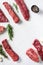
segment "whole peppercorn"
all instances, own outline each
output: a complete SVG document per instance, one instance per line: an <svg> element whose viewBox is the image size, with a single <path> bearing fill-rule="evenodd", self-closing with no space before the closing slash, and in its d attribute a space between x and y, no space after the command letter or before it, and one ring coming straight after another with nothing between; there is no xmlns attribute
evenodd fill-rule
<svg viewBox="0 0 43 65"><path fill-rule="evenodd" d="M31 7L31 9L34 13L38 13L39 11L39 10L38 6L34 5Z"/></svg>

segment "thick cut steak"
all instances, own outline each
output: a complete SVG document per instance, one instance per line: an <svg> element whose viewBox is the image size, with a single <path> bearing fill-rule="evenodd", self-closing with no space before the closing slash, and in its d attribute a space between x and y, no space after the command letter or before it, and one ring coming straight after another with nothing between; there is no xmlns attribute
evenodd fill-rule
<svg viewBox="0 0 43 65"><path fill-rule="evenodd" d="M9 13L10 15L13 19L15 23L18 23L20 20L16 13L14 11L10 4L7 2L3 2L3 4Z"/></svg>
<svg viewBox="0 0 43 65"><path fill-rule="evenodd" d="M30 16L29 11L24 1L25 0L15 0L15 1L18 5L23 16L25 20L29 20Z"/></svg>
<svg viewBox="0 0 43 65"><path fill-rule="evenodd" d="M7 39L6 39L2 41L2 44L4 48L9 55L13 60L14 61L18 61L19 60L19 56L14 52L8 43Z"/></svg>

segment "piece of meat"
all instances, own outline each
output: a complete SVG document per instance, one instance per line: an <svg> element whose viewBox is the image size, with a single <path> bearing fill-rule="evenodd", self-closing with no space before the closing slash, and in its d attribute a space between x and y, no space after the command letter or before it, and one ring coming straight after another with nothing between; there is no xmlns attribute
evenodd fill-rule
<svg viewBox="0 0 43 65"><path fill-rule="evenodd" d="M0 26L0 34L4 33L6 29L4 26Z"/></svg>
<svg viewBox="0 0 43 65"><path fill-rule="evenodd" d="M42 47L42 58L41 58L43 62L43 45Z"/></svg>
<svg viewBox="0 0 43 65"><path fill-rule="evenodd" d="M29 20L30 16L29 11L25 3L24 4L24 0L15 0L15 1L18 5L23 16L25 20Z"/></svg>
<svg viewBox="0 0 43 65"><path fill-rule="evenodd" d="M36 52L35 53L35 49L34 51L31 47L30 49L26 51L26 55L32 60L36 62L39 62L39 58Z"/></svg>
<svg viewBox="0 0 43 65"><path fill-rule="evenodd" d="M6 39L2 41L2 44L4 48L9 55L13 60L14 61L18 61L19 60L19 56L14 52L8 43L7 39Z"/></svg>
<svg viewBox="0 0 43 65"><path fill-rule="evenodd" d="M38 51L39 54L42 61L43 61L43 47L42 45L42 50Z"/></svg>
<svg viewBox="0 0 43 65"><path fill-rule="evenodd" d="M20 20L16 13L14 11L10 4L7 2L3 2L3 4L9 13L10 15L13 19L15 23L18 23Z"/></svg>
<svg viewBox="0 0 43 65"><path fill-rule="evenodd" d="M42 49L42 45L41 45L39 40L35 39L33 43L34 47L38 50L36 51L40 51Z"/></svg>
<svg viewBox="0 0 43 65"><path fill-rule="evenodd" d="M8 19L7 18L1 9L0 10L0 22L8 22Z"/></svg>
<svg viewBox="0 0 43 65"><path fill-rule="evenodd" d="M43 47L40 42L39 40L35 39L33 43L34 47L36 48L41 59L43 62Z"/></svg>

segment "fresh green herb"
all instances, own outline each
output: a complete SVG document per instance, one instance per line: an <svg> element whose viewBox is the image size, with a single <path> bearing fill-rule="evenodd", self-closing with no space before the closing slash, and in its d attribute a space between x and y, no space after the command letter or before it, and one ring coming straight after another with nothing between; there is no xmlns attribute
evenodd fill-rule
<svg viewBox="0 0 43 65"><path fill-rule="evenodd" d="M8 58L4 51L3 52L2 45L0 45L0 54L6 58Z"/></svg>
<svg viewBox="0 0 43 65"><path fill-rule="evenodd" d="M0 54L2 50L2 45L0 45Z"/></svg>
<svg viewBox="0 0 43 65"><path fill-rule="evenodd" d="M14 2L13 5L16 9L18 13L18 8L16 4Z"/></svg>
<svg viewBox="0 0 43 65"><path fill-rule="evenodd" d="M1 55L5 57L6 58L8 58L4 51L2 49L1 54Z"/></svg>
<svg viewBox="0 0 43 65"><path fill-rule="evenodd" d="M7 29L10 40L12 40L13 36L13 29L11 25L9 24L8 23Z"/></svg>

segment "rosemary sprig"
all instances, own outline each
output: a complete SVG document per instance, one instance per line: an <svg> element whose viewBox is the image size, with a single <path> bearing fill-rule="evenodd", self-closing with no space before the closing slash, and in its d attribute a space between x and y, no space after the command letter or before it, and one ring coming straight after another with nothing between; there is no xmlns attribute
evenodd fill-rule
<svg viewBox="0 0 43 65"><path fill-rule="evenodd" d="M11 25L9 23L7 26L7 29L10 40L12 40L13 36L13 29Z"/></svg>
<svg viewBox="0 0 43 65"><path fill-rule="evenodd" d="M18 8L16 4L14 2L13 5L16 9L18 13Z"/></svg>
<svg viewBox="0 0 43 65"><path fill-rule="evenodd" d="M8 58L4 51L3 52L2 45L0 45L0 54L6 58Z"/></svg>
<svg viewBox="0 0 43 65"><path fill-rule="evenodd" d="M1 55L5 57L5 58L9 58L8 57L2 49Z"/></svg>

